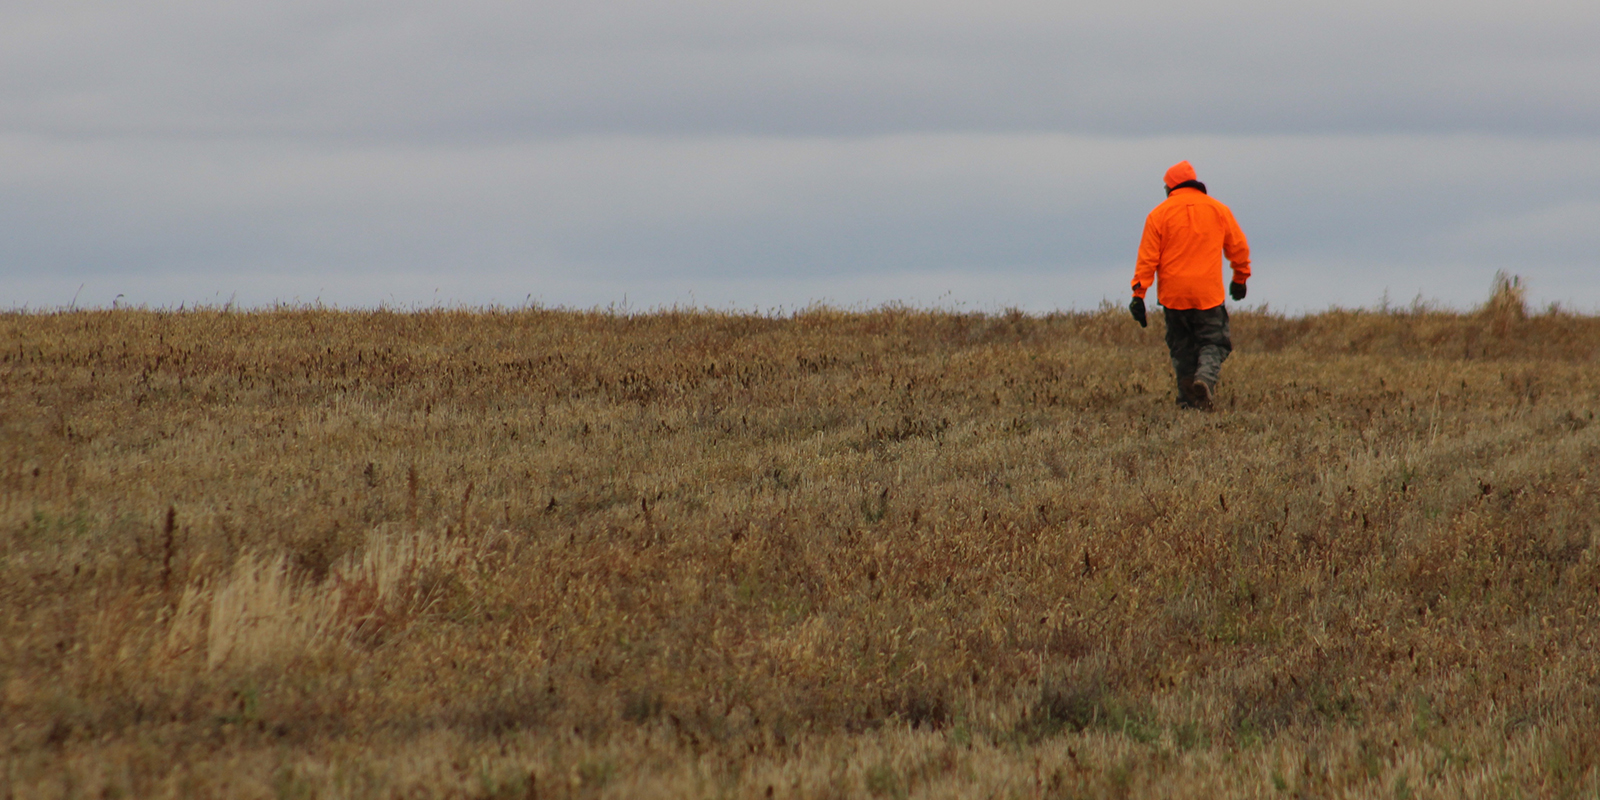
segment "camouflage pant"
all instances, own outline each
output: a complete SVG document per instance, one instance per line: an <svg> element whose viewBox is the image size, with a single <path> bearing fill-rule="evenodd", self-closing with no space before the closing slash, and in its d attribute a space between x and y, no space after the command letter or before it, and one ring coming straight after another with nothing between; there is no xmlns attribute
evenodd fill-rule
<svg viewBox="0 0 1600 800"><path fill-rule="evenodd" d="M1199 379L1214 391L1218 380L1221 366L1232 350L1227 311L1224 305L1208 309L1163 309L1166 325L1166 338L1179 389L1179 402L1186 402L1189 384Z"/></svg>

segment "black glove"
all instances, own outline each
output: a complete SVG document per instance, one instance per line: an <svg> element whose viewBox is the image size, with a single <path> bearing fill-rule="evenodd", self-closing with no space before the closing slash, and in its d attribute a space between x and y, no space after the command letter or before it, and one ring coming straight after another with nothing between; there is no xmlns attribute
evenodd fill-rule
<svg viewBox="0 0 1600 800"><path fill-rule="evenodd" d="M1139 297L1133 297L1129 305L1129 310L1134 319L1143 327L1147 327L1148 324L1144 299Z"/></svg>
<svg viewBox="0 0 1600 800"><path fill-rule="evenodd" d="M1229 288L1231 298L1235 301L1242 301L1246 296L1247 290L1245 284L1237 282L1231 282Z"/></svg>

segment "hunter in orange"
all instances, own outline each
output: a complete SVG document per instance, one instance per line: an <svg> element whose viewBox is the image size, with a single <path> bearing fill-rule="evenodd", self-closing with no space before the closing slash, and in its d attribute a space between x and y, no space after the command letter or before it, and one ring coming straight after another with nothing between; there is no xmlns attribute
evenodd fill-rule
<svg viewBox="0 0 1600 800"><path fill-rule="evenodd" d="M1211 198L1187 160L1168 168L1164 180L1168 198L1148 215L1138 253L1130 312L1142 326L1147 325L1144 299L1149 288L1155 284L1167 325L1167 341L1177 379L1180 406L1211 411L1221 365L1231 351L1221 263L1225 254L1233 270L1228 292L1235 301L1244 299L1251 270L1248 244L1229 207Z"/></svg>

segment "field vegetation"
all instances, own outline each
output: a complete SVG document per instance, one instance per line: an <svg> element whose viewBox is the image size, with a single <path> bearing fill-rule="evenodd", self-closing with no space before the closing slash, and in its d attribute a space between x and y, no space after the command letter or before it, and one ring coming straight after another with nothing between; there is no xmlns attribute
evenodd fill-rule
<svg viewBox="0 0 1600 800"><path fill-rule="evenodd" d="M1420 307L1289 316L1239 310L1215 414L1176 408L1159 319L1142 331L1118 309L1044 315L813 309L787 315L547 310L94 310L0 314L0 787L11 797L1596 797L1600 782L1600 318L1527 308L1510 283L1469 314Z"/></svg>

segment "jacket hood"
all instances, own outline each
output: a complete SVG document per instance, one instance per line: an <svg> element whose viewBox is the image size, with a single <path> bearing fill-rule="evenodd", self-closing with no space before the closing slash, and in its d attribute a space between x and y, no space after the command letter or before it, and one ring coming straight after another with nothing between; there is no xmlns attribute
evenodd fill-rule
<svg viewBox="0 0 1600 800"><path fill-rule="evenodd" d="M1198 180L1193 166L1185 160L1174 165L1167 170L1164 178L1165 186L1170 190L1184 183Z"/></svg>

